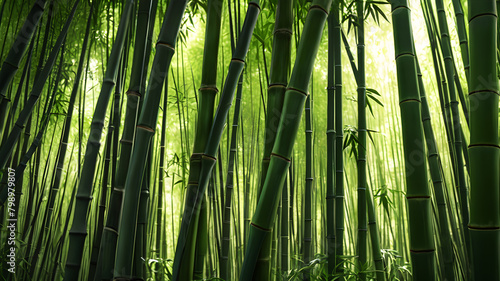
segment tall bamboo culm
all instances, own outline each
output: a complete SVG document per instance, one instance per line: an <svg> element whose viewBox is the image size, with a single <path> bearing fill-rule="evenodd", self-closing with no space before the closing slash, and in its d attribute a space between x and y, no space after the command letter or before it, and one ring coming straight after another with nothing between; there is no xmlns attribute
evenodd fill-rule
<svg viewBox="0 0 500 281"><path fill-rule="evenodd" d="M309 84L324 25L331 5L331 0L316 0L311 3L298 48L295 64L293 68L291 77L286 90L282 113L271 155L270 162L263 188L250 226L249 235L243 266L240 276L240 281L251 280L263 241L272 230L286 173L290 165L292 151L306 99L308 95Z"/></svg>
<svg viewBox="0 0 500 281"><path fill-rule="evenodd" d="M259 1L250 1L248 6L247 13L239 38L233 53L233 57L230 64L219 103L203 154L199 155L201 158L201 167L199 166L195 169L191 168L190 173L199 173L199 181L195 182L189 181L187 187L183 214L180 231L176 248L173 269L173 280L177 281L182 280L191 280L193 275L196 236L200 215L201 205L212 174L213 169L217 161L217 154L227 118L234 96L238 80L243 70L246 56L249 48L250 42L260 9Z"/></svg>
<svg viewBox="0 0 500 281"><path fill-rule="evenodd" d="M151 69L144 101L140 110L140 114L136 127L135 139L129 166L129 171L134 171L134 173L127 173L124 189L123 204L118 231L118 236L113 280L134 280L133 268L140 265L134 263L134 244L136 240L136 227L138 219L139 201L143 179L152 139L154 135L157 121L160 101L164 82L169 70L171 61L174 54L176 42L183 15L188 1L182 1L173 1L168 7L164 17L161 30L156 45L156 52Z"/></svg>
<svg viewBox="0 0 500 281"><path fill-rule="evenodd" d="M498 199L500 195L498 174L500 157L500 148L498 142L499 89L496 64L497 40L497 8L494 0L486 0L482 1L468 1L469 8L470 60L469 98L470 104L470 143L469 147L470 167L470 218L468 227L470 232L472 252L472 267L474 280L500 280L500 203Z"/></svg>
<svg viewBox="0 0 500 281"><path fill-rule="evenodd" d="M6 92L16 73L19 68L20 63L25 54L32 37L36 30L38 23L44 12L47 0L40 0L35 2L8 53L6 58L2 64L0 72L0 134L3 131L4 119L7 109L7 104L10 100L6 100Z"/></svg>
<svg viewBox="0 0 500 281"><path fill-rule="evenodd" d="M366 175L367 135L366 112L366 99L365 54L364 25L364 7L363 0L358 0L356 4L358 24L357 31L357 83L357 87L358 133L357 178L357 192L358 196L357 201L358 234L357 239L357 251L359 264L360 268L364 268L367 263L367 215L366 190L367 182ZM359 276L362 281L366 280L366 274L362 270Z"/></svg>
<svg viewBox="0 0 500 281"><path fill-rule="evenodd" d="M73 214L73 218L69 235L69 249L65 267L64 276L64 281L78 280L80 271L85 242L87 235L87 218L93 187L98 155L100 148L100 140L102 133L109 101L114 87L116 83L116 79L118 72L118 67L129 23L134 1L129 0L126 4L121 17L116 38L112 50L104 78L92 121L88 140L80 179L76 187L76 199Z"/></svg>
<svg viewBox="0 0 500 281"><path fill-rule="evenodd" d="M268 97L267 101L264 143L264 152L262 162L262 173L257 195L260 196L269 165L270 157L273 145L276 137L277 125L279 122L283 105L284 95L288 79L290 63L291 46L293 19L293 2L290 0L280 0L277 7L276 18L273 37L273 44L269 85L267 91ZM270 257L271 251L270 237L268 237L262 247L254 274L255 278L261 279L270 275Z"/></svg>
<svg viewBox="0 0 500 281"><path fill-rule="evenodd" d="M342 16L342 1L334 2L333 9L334 30L333 39L335 45L334 54L334 81L335 91L334 95L335 111L335 182L335 257L341 257L344 253L343 247L344 235L344 176L343 153L343 116L342 111L343 107L342 90L342 68L341 53L342 45L341 34L342 32L340 23ZM335 272L340 272L340 258L335 259Z"/></svg>
<svg viewBox="0 0 500 281"><path fill-rule="evenodd" d="M425 158L423 128L421 121L420 102L417 74L416 61L409 6L406 0L391 0L393 25L399 101L401 113L403 142L405 164L406 194L408 209L410 237L410 249L414 280L418 281L423 280L436 280L435 246L432 219L431 201L427 178L427 170Z"/></svg>

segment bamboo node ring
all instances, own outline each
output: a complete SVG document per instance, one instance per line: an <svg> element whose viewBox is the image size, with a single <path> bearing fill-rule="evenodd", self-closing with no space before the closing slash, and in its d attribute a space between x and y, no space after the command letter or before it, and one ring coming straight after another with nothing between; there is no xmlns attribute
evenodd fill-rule
<svg viewBox="0 0 500 281"><path fill-rule="evenodd" d="M157 42L156 45L156 47L161 46L166 47L174 51L175 51L175 47L167 43L159 42Z"/></svg>
<svg viewBox="0 0 500 281"><path fill-rule="evenodd" d="M140 128L149 132L153 132L153 133L155 132L154 129L146 125L138 125L135 127Z"/></svg>

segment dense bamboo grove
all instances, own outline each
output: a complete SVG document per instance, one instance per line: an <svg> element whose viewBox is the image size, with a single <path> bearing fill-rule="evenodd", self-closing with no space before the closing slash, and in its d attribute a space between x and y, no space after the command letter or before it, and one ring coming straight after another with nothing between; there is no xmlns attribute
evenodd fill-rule
<svg viewBox="0 0 500 281"><path fill-rule="evenodd" d="M1 280L123 281L128 280L326 280L500 280L500 226L499 65L498 1L492 0L332 0L202 0L91 0L0 0L0 242Z"/></svg>

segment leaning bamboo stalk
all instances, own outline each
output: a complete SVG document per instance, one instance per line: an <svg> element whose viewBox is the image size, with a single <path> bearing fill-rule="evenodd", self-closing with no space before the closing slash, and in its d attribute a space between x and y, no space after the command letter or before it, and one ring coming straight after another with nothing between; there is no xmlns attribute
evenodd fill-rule
<svg viewBox="0 0 500 281"><path fill-rule="evenodd" d="M293 19L293 3L289 0L282 0L278 2L273 38L273 49L271 61L270 78L270 83L267 90L268 95L266 111L266 120L264 132L264 151L261 165L262 167L261 178L257 193L259 195L263 187L268 168L273 145L275 141L277 126L280 120L290 65L291 43ZM263 245L256 267L255 276L261 280L266 276L270 276L270 257L271 237L269 236Z"/></svg>
<svg viewBox="0 0 500 281"><path fill-rule="evenodd" d="M454 260L452 244L453 241L449 231L449 222L447 210L447 206L443 189L443 177L441 171L440 158L431 122L431 117L419 64L417 60L417 71L419 87L420 98L422 102L421 112L426 144L428 149L428 163L438 210L438 222L440 241L441 253L443 257L444 265L444 272L443 276L448 280L455 280L454 268Z"/></svg>
<svg viewBox="0 0 500 281"><path fill-rule="evenodd" d="M125 117L122 134L120 142L120 149L116 171L118 175L124 175L128 173L137 116L139 109L139 104L141 99L145 93L144 85L145 83L150 51L148 40L152 37L152 26L156 9L149 0L141 0L139 4L136 28L136 35L134 45L134 51L132 59L132 68L130 76L129 87L126 93L127 99ZM113 277L113 269L114 265L120 215L120 211L122 203L125 180L125 176L117 176L114 182L112 182L113 188L109 201L106 221L101 240L95 280L111 280Z"/></svg>
<svg viewBox="0 0 500 281"><path fill-rule="evenodd" d="M370 188L367 188L367 194L366 198L368 219L367 220L367 226L369 227L369 231L371 243L373 258L375 266L376 271L375 273L377 281L386 281L386 273L379 240L379 231L377 227L376 213L373 200L373 196ZM372 178L370 175L370 181Z"/></svg>
<svg viewBox="0 0 500 281"><path fill-rule="evenodd" d="M314 63L323 29L331 4L331 0L315 0L310 7L298 48L296 59L286 93L282 112L268 170L260 198L250 226L249 238L242 270L240 280L251 280L261 247L261 243L272 229L285 176L290 164L291 154L303 111Z"/></svg>
<svg viewBox="0 0 500 281"><path fill-rule="evenodd" d="M104 125L104 122L109 101L117 77L118 67L123 47L134 0L129 0L126 5L120 21L119 29L113 47L109 63L107 67L100 94L96 106L90 129L89 139L88 139L82 171L81 178L77 186L77 190L72 225L69 234L69 246L68 255L65 267L64 281L78 280L87 232L87 215L91 198L97 161L100 145L100 140Z"/></svg>
<svg viewBox="0 0 500 281"><path fill-rule="evenodd" d="M410 231L410 247L414 280L436 280L435 249L430 193L428 186L424 146L423 130L421 121L420 104L416 67L416 62L411 24L410 11L406 0L391 0L394 35L396 64L398 80L399 102L401 111L403 142L405 160L406 180L407 189L406 193Z"/></svg>
<svg viewBox="0 0 500 281"><path fill-rule="evenodd" d="M174 1L169 5L165 14L162 26L156 47L157 47L146 92L146 96L144 101L136 128L134 147L130 160L129 171L135 171L132 173L127 173L125 183L120 225L118 229L118 236L114 275L113 280L130 280L134 278L132 270L134 262L134 254L135 231L138 218L139 198L141 191L141 185L150 143L155 131L158 116L159 104L161 100L162 87L167 76L172 58L175 51L176 42L181 22L188 1Z"/></svg>
<svg viewBox="0 0 500 281"><path fill-rule="evenodd" d="M225 194L222 231L223 238L222 239L222 253L220 259L220 266L221 272L220 277L224 280L230 280L230 267L228 262L229 258L230 242L230 224L233 192L234 186L234 167L235 155L237 151L236 146L237 131L240 112L242 89L242 81L243 75L241 75L239 79L234 112L233 117L233 122L231 130L231 135L230 150L228 162L228 167L226 179Z"/></svg>
<svg viewBox="0 0 500 281"><path fill-rule="evenodd" d="M217 160L216 156L220 141L224 130L225 124L232 102L239 77L244 68L245 58L249 48L250 42L258 15L260 11L260 7L258 2L251 1L249 4L246 17L229 67L223 90L210 132L205 149L203 154L198 155L201 159L201 170L191 170L191 173L200 173L199 182L190 182L187 187L184 207L184 211L175 256L173 270L173 280L191 280L193 272L194 262L194 254L196 238L196 231L198 226L201 204L203 198Z"/></svg>
<svg viewBox="0 0 500 281"><path fill-rule="evenodd" d="M466 245L465 251L470 257L470 243L469 232L466 225L469 220L468 197L468 190L466 185L462 147L461 127L458 106L458 102L456 96L456 89L454 83L455 70L453 65L451 45L444 7L443 0L436 0L436 7L438 14L439 29L441 33L441 43L445 67L445 74L447 82L451 108L451 118L455 156L456 165L455 169L458 174L457 188L460 192L460 200L462 220Z"/></svg>
<svg viewBox="0 0 500 281"><path fill-rule="evenodd" d="M470 67L469 58L468 41L466 29L462 4L460 0L452 0L453 8L454 8L456 24L461 53L461 55L467 81L469 80L469 71Z"/></svg>
<svg viewBox="0 0 500 281"><path fill-rule="evenodd" d="M91 4L84 38L82 45L79 62L68 105L68 109L65 118L65 122L62 131L61 139L57 156L57 160L55 170L55 175L53 183L49 192L48 203L47 209L49 213L47 221L51 223L51 216L53 212L53 208L57 194L60 188L65 157L66 155L69 137L73 112L76 96L80 87L81 81L81 76L83 72L83 67L85 64L85 54L86 54L91 25L91 20L93 12L93 6Z"/></svg>
<svg viewBox="0 0 500 281"><path fill-rule="evenodd" d="M215 98L218 91L216 84L217 82L217 63L219 51L218 49L220 36L223 0L210 0L208 3L208 8L206 28L203 61L201 79L201 84L199 90L199 100L197 122L194 139L193 150L190 160L190 165L196 172L190 172L189 177L189 181L199 181L199 167L201 164L201 155L205 149L213 119ZM194 278L202 277L203 265L204 258L206 254L206 233L197 239L199 246L195 255L195 263ZM207 205L205 198L202 204L201 224L198 228L199 233L205 232L207 224L207 215L206 217Z"/></svg>
<svg viewBox="0 0 500 281"><path fill-rule="evenodd" d="M19 65L26 52L28 46L35 31L39 21L45 9L47 0L38 0L33 6L18 34L2 65L0 72L0 104L5 103L6 92L16 73L19 68ZM0 122L3 125L3 118Z"/></svg>
<svg viewBox="0 0 500 281"><path fill-rule="evenodd" d="M22 130L26 124L38 100L54 64L58 53L62 45L73 19L80 0L77 0L74 5L56 42L40 74L37 78L31 91L30 95L14 126L5 142L0 148L0 169L4 168L21 134Z"/></svg>

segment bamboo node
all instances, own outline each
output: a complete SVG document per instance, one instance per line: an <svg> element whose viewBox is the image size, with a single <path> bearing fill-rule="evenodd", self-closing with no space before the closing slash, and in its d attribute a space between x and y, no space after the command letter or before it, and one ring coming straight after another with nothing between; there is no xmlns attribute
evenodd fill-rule
<svg viewBox="0 0 500 281"><path fill-rule="evenodd" d="M485 89L487 90L481 90L473 91L469 92L469 96L480 93L484 93L486 92L493 93L497 95L499 95L498 91L494 90L489 90Z"/></svg>
<svg viewBox="0 0 500 281"><path fill-rule="evenodd" d="M126 95L129 96L135 96L140 97L142 96L141 93L137 92L139 91L132 90L128 90L127 92L126 90Z"/></svg>
<svg viewBox="0 0 500 281"><path fill-rule="evenodd" d="M418 99L407 99L399 102L400 105L407 102L416 102L420 103L421 101Z"/></svg>
<svg viewBox="0 0 500 281"><path fill-rule="evenodd" d="M328 15L328 11L323 7L319 5L313 5L309 8L309 12L310 11L314 9L318 9L321 10L326 14Z"/></svg>
<svg viewBox="0 0 500 281"><path fill-rule="evenodd" d="M206 91L210 90L215 92L216 94L219 91L217 87L215 86L203 86L199 88L199 91L207 90Z"/></svg>
<svg viewBox="0 0 500 281"><path fill-rule="evenodd" d="M279 158L288 162L291 162L291 160L283 156L273 153L271 153L271 156L275 156L275 157Z"/></svg>
<svg viewBox="0 0 500 281"><path fill-rule="evenodd" d="M244 60L237 58L233 58L232 57L231 62L236 62L243 63L244 65L245 61Z"/></svg>
<svg viewBox="0 0 500 281"><path fill-rule="evenodd" d="M271 83L270 85L269 83L268 90L272 88L285 88L286 86L285 84L279 83Z"/></svg>
<svg viewBox="0 0 500 281"><path fill-rule="evenodd" d="M106 79L103 79L103 83L109 83L113 85L113 86L116 85L116 81L112 79L108 78L104 78Z"/></svg>
<svg viewBox="0 0 500 281"><path fill-rule="evenodd" d="M270 230L272 229L267 229L263 227L257 225L252 222L251 221L250 225L255 227L255 228L268 232L272 231Z"/></svg>
<svg viewBox="0 0 500 281"><path fill-rule="evenodd" d="M292 34L292 30L287 28L277 28L279 29L275 29L273 33L273 35L277 33L284 33L292 35L290 34Z"/></svg>
<svg viewBox="0 0 500 281"><path fill-rule="evenodd" d="M167 43L159 42L157 42L156 45L156 47L161 46L166 47L174 51L175 51L175 47Z"/></svg>
<svg viewBox="0 0 500 281"><path fill-rule="evenodd" d="M257 8L257 10L258 8L260 12L261 8L259 4L255 2L249 2L249 6L253 6Z"/></svg>
<svg viewBox="0 0 500 281"><path fill-rule="evenodd" d="M413 52L412 54L411 52L409 53L401 53L397 55L396 55L395 59L397 60L399 57L407 55L415 57L413 56L415 56Z"/></svg>
<svg viewBox="0 0 500 281"><path fill-rule="evenodd" d="M153 133L155 132L154 129L146 125L138 125L135 127L139 129L140 128L149 132L153 132Z"/></svg>
<svg viewBox="0 0 500 281"><path fill-rule="evenodd" d="M469 23L473 20L477 18L477 17L486 16L492 16L497 17L497 15L493 13L482 13L484 14L480 14L476 15L473 17L469 19Z"/></svg>
<svg viewBox="0 0 500 281"><path fill-rule="evenodd" d="M209 159L215 161L217 161L217 158L206 154L203 154L202 157L203 158Z"/></svg>
<svg viewBox="0 0 500 281"><path fill-rule="evenodd" d="M288 91L289 90L295 91L300 93L306 96L307 98L308 94L307 93L303 91L292 87L288 87L286 90Z"/></svg>

